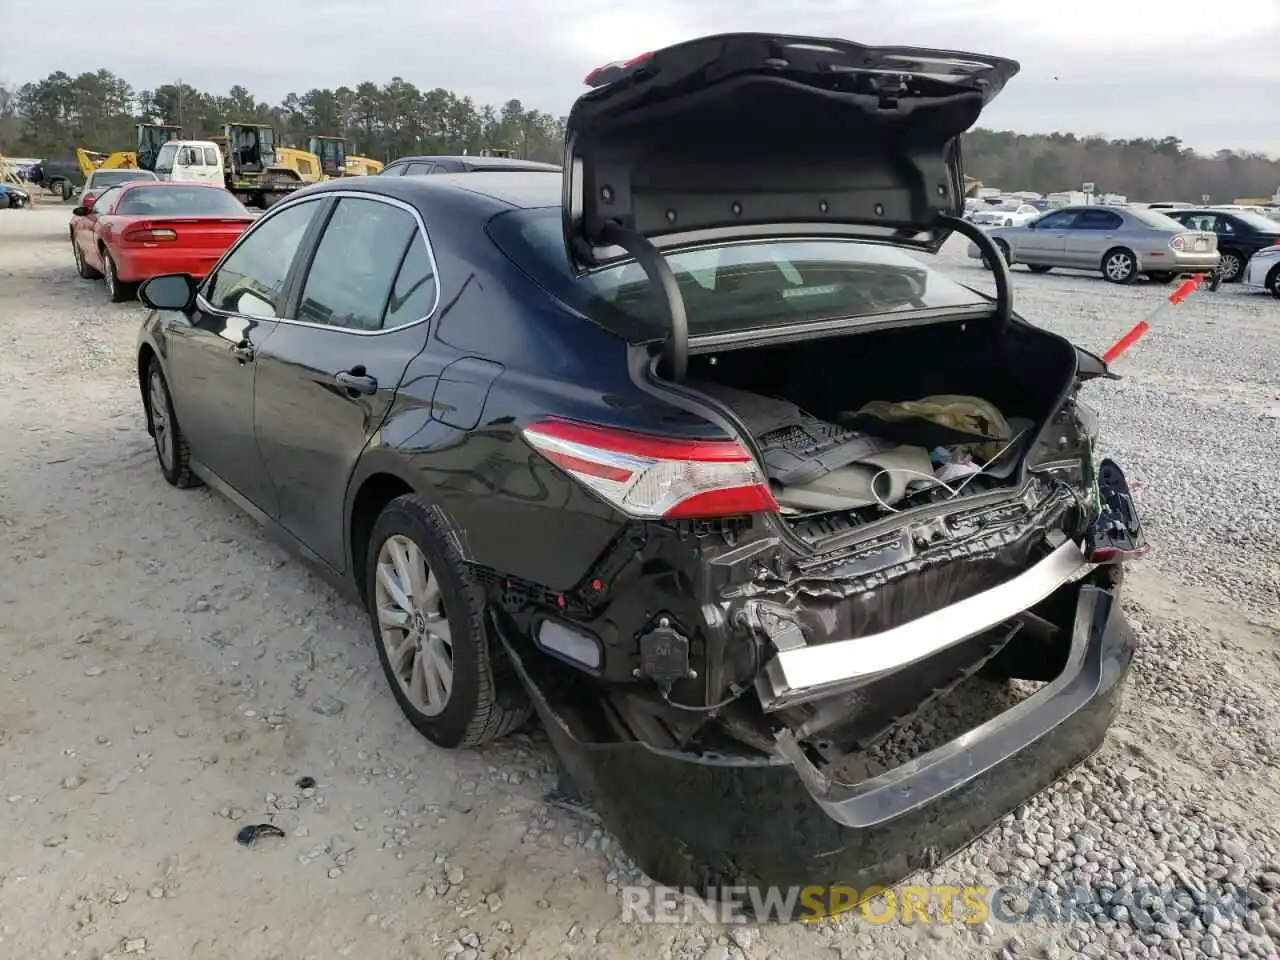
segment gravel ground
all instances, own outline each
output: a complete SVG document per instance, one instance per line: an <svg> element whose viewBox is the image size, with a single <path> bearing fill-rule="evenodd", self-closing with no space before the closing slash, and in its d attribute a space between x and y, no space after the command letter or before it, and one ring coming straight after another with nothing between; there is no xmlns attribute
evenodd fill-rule
<svg viewBox="0 0 1280 960"><path fill-rule="evenodd" d="M1268 460L1279 444L1280 303L1231 288L1191 299L1116 365L1126 379L1093 389L1110 450L1136 476L1155 551L1132 575L1131 608L1143 642L1125 711L1101 754L927 879L943 884L1021 885L1001 902L1035 922L902 926L853 917L810 927L643 926L620 921L616 886L636 876L614 842L581 817L545 803L551 756L537 727L481 751L441 753L411 730L386 693L364 619L215 495L165 486L145 436L131 358L140 308L107 303L101 285L76 279L66 238L67 206L0 213L0 572L0 668L8 683L0 703L0 956L165 958L500 957L649 958L934 957L1277 956L1280 855L1277 701L1280 697L1277 482ZM1088 276L1032 276L1017 270L1016 289L1023 313L1099 351L1157 304L1168 289L1147 284L1120 289ZM1086 884L1108 892L1078 918L1047 919L1038 894ZM954 275L980 286L989 278L956 244L939 258ZM287 833L246 850L232 839L243 825L270 820ZM1194 899L1160 908L1142 889L1187 887Z"/></svg>

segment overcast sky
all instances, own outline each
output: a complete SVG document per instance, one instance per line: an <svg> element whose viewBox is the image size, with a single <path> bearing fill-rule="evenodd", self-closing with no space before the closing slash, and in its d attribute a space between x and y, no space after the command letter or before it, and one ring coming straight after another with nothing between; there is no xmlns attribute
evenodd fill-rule
<svg viewBox="0 0 1280 960"><path fill-rule="evenodd" d="M340 0L279 0L229 19L226 3L207 0L112 0L106 15L96 1L64 0L58 15L9 38L0 57L0 80L25 83L59 69L72 73L106 67L143 89L180 78L198 88L225 92L235 82L275 103L289 93L401 76L423 88L444 87L495 105L513 97L555 115L566 113L590 67L705 33L755 30L842 37L863 42L924 45L1002 55L1021 61L1023 70L980 121L983 126L1027 132L1067 131L1120 137L1173 135L1199 150L1252 149L1280 155L1280 0L1233 0L1209 6L1158 0L1078 0L1048 4L1034 0L673 0ZM32 9L18 0L0 0L0 15Z"/></svg>

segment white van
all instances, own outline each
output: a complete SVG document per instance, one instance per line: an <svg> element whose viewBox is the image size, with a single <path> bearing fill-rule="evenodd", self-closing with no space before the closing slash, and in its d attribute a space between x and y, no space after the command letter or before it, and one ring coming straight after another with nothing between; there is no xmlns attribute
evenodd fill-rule
<svg viewBox="0 0 1280 960"><path fill-rule="evenodd" d="M210 141L190 140L175 140L166 143L158 150L154 172L160 180L169 180L177 182L205 182L221 186L226 185L222 155L216 144Z"/></svg>

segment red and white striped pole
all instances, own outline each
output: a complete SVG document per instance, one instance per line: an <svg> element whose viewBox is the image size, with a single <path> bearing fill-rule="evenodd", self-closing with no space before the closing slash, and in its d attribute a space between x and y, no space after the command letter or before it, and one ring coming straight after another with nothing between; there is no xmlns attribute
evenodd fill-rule
<svg viewBox="0 0 1280 960"><path fill-rule="evenodd" d="M1154 323L1167 315L1194 292L1205 279L1205 274L1197 274L1184 282L1154 311L1146 318L1139 322L1109 348L1103 355L1102 360L1109 365L1146 334Z"/></svg>

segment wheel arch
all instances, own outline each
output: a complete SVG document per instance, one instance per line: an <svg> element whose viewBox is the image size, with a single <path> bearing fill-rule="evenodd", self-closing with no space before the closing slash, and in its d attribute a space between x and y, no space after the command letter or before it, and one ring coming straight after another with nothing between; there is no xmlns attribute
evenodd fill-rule
<svg viewBox="0 0 1280 960"><path fill-rule="evenodd" d="M389 502L400 496L412 494L419 496L435 506L451 532L455 547L464 561L471 562L467 541L454 520L438 501L412 479L410 472L393 452L372 448L365 451L349 484L345 520L347 560L350 580L362 601L366 601L367 573L366 565L369 540L378 517Z"/></svg>
<svg viewBox="0 0 1280 960"><path fill-rule="evenodd" d="M138 385L146 422L146 429L148 434L154 436L154 428L151 408L148 396L148 388L147 381L150 374L152 364L160 364L162 373L163 369L158 352L150 342L144 341L137 347L137 369Z"/></svg>

